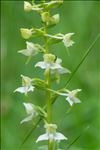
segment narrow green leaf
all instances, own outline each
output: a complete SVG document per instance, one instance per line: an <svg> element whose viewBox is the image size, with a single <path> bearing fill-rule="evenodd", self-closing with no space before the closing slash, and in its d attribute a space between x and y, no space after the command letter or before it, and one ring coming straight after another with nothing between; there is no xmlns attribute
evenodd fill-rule
<svg viewBox="0 0 100 150"><path fill-rule="evenodd" d="M38 124L39 124L42 119L43 118L39 118L35 125L34 126L29 132L25 138L24 139L19 148L21 148L28 139L32 133L36 128Z"/></svg>
<svg viewBox="0 0 100 150"><path fill-rule="evenodd" d="M93 47L97 41L100 37L100 35L99 33L93 42L90 46L86 51L80 62L72 73L67 82L65 85L65 89L67 87L70 82L77 71L81 65L85 60L88 55L91 51Z"/></svg>
<svg viewBox="0 0 100 150"><path fill-rule="evenodd" d="M65 150L67 150L80 138L89 128L89 126L85 126L87 127L84 127L83 131L81 132L79 136L74 139L68 146Z"/></svg>

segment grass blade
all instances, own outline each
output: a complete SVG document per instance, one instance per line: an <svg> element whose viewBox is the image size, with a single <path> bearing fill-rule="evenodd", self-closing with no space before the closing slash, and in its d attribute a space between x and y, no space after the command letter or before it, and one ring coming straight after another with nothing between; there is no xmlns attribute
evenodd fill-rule
<svg viewBox="0 0 100 150"><path fill-rule="evenodd" d="M23 145L27 140L30 136L32 132L36 129L37 125L39 124L42 119L43 118L39 118L35 125L34 126L29 132L25 138L24 139L19 148L21 148Z"/></svg>
<svg viewBox="0 0 100 150"><path fill-rule="evenodd" d="M89 126L86 126L80 134L80 135L73 140L68 146L65 150L67 150L80 138L89 128Z"/></svg>
<svg viewBox="0 0 100 150"><path fill-rule="evenodd" d="M93 47L97 41L100 37L100 34L98 34L98 35L90 46L85 53L80 62L72 73L65 85L65 89L67 87L70 82L77 71L86 58L91 51Z"/></svg>

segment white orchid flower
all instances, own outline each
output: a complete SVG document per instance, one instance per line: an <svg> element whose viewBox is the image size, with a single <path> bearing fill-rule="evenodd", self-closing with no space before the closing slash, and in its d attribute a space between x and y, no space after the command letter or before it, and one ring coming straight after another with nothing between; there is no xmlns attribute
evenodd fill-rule
<svg viewBox="0 0 100 150"><path fill-rule="evenodd" d="M68 97L66 99L69 103L71 106L75 103L81 103L80 99L76 97L77 93L81 91L81 89L75 89L77 90L69 91L67 90L68 93L60 93L60 95Z"/></svg>
<svg viewBox="0 0 100 150"><path fill-rule="evenodd" d="M18 92L27 94L28 92L33 91L34 91L34 86L32 86L32 79L26 76L22 75L21 74L22 80L22 87L17 88L14 92Z"/></svg>
<svg viewBox="0 0 100 150"><path fill-rule="evenodd" d="M44 126L46 129L46 133L42 135L39 136L36 142L47 140L55 141L66 140L68 139L62 134L58 132L56 132L57 126L54 124L47 124Z"/></svg>
<svg viewBox="0 0 100 150"><path fill-rule="evenodd" d="M73 33L67 33L69 34L65 34L63 37L63 42L66 48L67 48L73 45L75 42L71 40L71 36L75 34Z"/></svg>
<svg viewBox="0 0 100 150"><path fill-rule="evenodd" d="M39 53L39 46L38 45L31 42L28 42L27 40L26 44L27 46L25 47L27 48L19 51L17 52L20 53L26 56L33 56Z"/></svg>
<svg viewBox="0 0 100 150"><path fill-rule="evenodd" d="M21 121L21 124L25 122L27 122L31 120L38 115L38 112L37 111L36 106L30 103L23 103L24 106L27 114L28 114L28 117L27 117Z"/></svg>
<svg viewBox="0 0 100 150"><path fill-rule="evenodd" d="M61 65L55 62L55 57L56 59L55 55L51 54L44 54L43 58L44 56L44 61L39 61L41 62L36 63L35 67L39 67L43 69L51 69L52 70L56 69L60 68L58 69L62 68Z"/></svg>

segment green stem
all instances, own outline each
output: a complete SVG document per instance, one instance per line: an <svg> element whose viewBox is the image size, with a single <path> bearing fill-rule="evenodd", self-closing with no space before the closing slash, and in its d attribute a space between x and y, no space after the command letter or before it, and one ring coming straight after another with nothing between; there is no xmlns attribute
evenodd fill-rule
<svg viewBox="0 0 100 150"><path fill-rule="evenodd" d="M52 123L52 109L51 96L51 91L46 91L47 99L47 121L49 124ZM45 78L47 85L47 86L50 90L51 86L50 74L50 70L48 67L45 71ZM44 37L45 39L45 45L46 53L48 54L49 53L48 42L48 37ZM48 144L48 150L53 150L53 141L52 143L49 139ZM47 27L45 23L44 31L45 29L45 34L47 34Z"/></svg>
<svg viewBox="0 0 100 150"><path fill-rule="evenodd" d="M47 91L47 112L48 116L47 119L48 123L51 123L52 121L52 110L51 106L52 108L51 103L51 91ZM50 69L48 69L47 72L47 79L48 87L49 89L51 87L50 83L51 85L50 80Z"/></svg>

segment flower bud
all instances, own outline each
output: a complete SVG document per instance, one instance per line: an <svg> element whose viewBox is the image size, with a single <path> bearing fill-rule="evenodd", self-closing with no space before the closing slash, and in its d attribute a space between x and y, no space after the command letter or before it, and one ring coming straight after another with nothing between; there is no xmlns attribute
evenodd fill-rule
<svg viewBox="0 0 100 150"><path fill-rule="evenodd" d="M50 16L49 12L43 12L41 16L43 22L49 22Z"/></svg>
<svg viewBox="0 0 100 150"><path fill-rule="evenodd" d="M28 2L24 1L24 9L27 13L28 12L32 10L32 5Z"/></svg>
<svg viewBox="0 0 100 150"><path fill-rule="evenodd" d="M25 39L29 39L32 35L32 30L30 29L22 28L20 29L21 33L21 36Z"/></svg>

